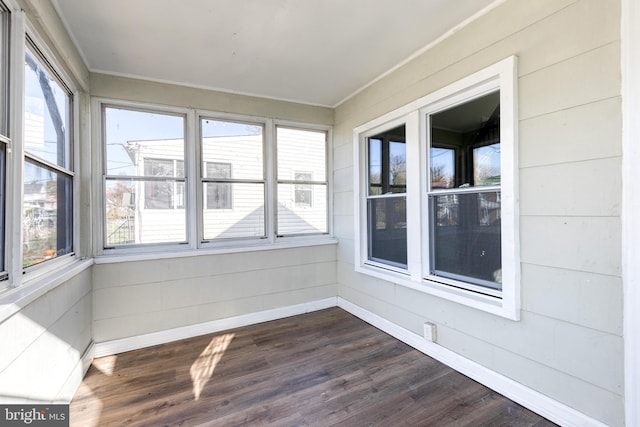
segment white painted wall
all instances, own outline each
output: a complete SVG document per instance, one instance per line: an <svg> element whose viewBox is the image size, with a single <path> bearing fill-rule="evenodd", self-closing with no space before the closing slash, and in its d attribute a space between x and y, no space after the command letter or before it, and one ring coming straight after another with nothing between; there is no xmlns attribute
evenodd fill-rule
<svg viewBox="0 0 640 427"><path fill-rule="evenodd" d="M508 0L339 106L335 114L334 137L334 178L335 234L338 238L338 296L421 336L425 320L437 324L438 344L610 426L624 425L624 393L621 265L621 121L620 78L620 4L595 0L544 0L533 2ZM519 56L519 123L522 302L521 322L514 322L382 280L354 273L353 194L353 128L358 126L511 55Z"/></svg>
<svg viewBox="0 0 640 427"><path fill-rule="evenodd" d="M335 297L337 293L335 264L336 248L334 244L284 249L275 249L236 253L179 257L158 260L109 262L108 258L98 259L93 271L94 339L98 343L186 326Z"/></svg>
<svg viewBox="0 0 640 427"><path fill-rule="evenodd" d="M48 402L68 402L72 397L85 372L83 368L82 357L92 342L92 324L91 269L85 269L84 271L46 293L12 315L0 321L0 340L3 344L0 353L0 402L7 403Z"/></svg>

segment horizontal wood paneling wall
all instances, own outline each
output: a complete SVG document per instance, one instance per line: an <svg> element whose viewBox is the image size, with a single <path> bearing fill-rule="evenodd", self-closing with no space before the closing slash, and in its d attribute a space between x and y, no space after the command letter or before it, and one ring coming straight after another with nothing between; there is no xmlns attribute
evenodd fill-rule
<svg viewBox="0 0 640 427"><path fill-rule="evenodd" d="M174 258L158 260L119 262L95 265L93 270L94 339L97 343L140 335L283 307L315 301L336 296L336 245L323 245L296 248Z"/></svg>
<svg viewBox="0 0 640 427"><path fill-rule="evenodd" d="M0 402L4 403L70 401L84 374L82 363L82 357L92 341L91 270L87 269L71 279L55 288L0 323L0 342L3 343L0 353Z"/></svg>
<svg viewBox="0 0 640 427"><path fill-rule="evenodd" d="M339 239L338 256L339 296L421 336L424 321L436 323L440 345L604 423L615 426L624 425L623 386L622 292L620 275L621 135L620 78L620 6L617 1L581 0L543 0L532 2L513 0L505 2L336 108L334 135L334 232ZM511 55L519 57L520 236L522 265L522 320L516 323L381 280L354 273L353 194L353 128Z"/></svg>

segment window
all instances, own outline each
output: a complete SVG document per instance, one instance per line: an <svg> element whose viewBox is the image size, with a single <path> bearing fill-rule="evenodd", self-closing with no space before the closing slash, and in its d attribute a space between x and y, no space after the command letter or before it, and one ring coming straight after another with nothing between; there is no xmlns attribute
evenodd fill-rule
<svg viewBox="0 0 640 427"><path fill-rule="evenodd" d="M184 209L184 182L175 181L173 182L145 182L145 209ZM177 178L184 177L184 161L180 160L145 158L143 159L145 176L165 177L173 177Z"/></svg>
<svg viewBox="0 0 640 427"><path fill-rule="evenodd" d="M406 169L405 126L403 125L367 138L367 175L368 179L367 212L368 260L406 269L407 263L406 199Z"/></svg>
<svg viewBox="0 0 640 427"><path fill-rule="evenodd" d="M206 190L206 209L232 209L232 188L230 183L224 182L205 182ZM210 162L205 162L205 169L206 173L205 178L214 178L224 180L229 180L232 176L232 163Z"/></svg>
<svg viewBox="0 0 640 427"><path fill-rule="evenodd" d="M323 131L308 130L281 126L277 126L276 131L277 175L277 232L279 236L328 233L327 210L328 206L327 181L327 133Z"/></svg>
<svg viewBox="0 0 640 427"><path fill-rule="evenodd" d="M501 198L500 183L501 179L500 156L500 92L496 91L428 115L427 120L430 124L429 141L430 166L428 170L430 179L429 204L430 276L449 278L458 281L491 289L501 290ZM444 142L456 149L443 148ZM449 153L447 160L443 159L443 153Z"/></svg>
<svg viewBox="0 0 640 427"><path fill-rule="evenodd" d="M353 130L354 142L358 146L356 164L359 171L356 189L358 201L356 216L357 220L356 271L368 274L515 320L519 319L519 254L517 209L516 90L515 58L511 57Z"/></svg>
<svg viewBox="0 0 640 427"><path fill-rule="evenodd" d="M201 178L203 194L207 197L203 214L203 236L202 241L206 242L219 239L262 238L266 236L265 221L265 189L263 125L202 117L200 121L202 168L204 173Z"/></svg>
<svg viewBox="0 0 640 427"><path fill-rule="evenodd" d="M139 246L145 246L144 252L180 249L191 250L200 248L225 250L288 241L295 244L311 235L328 234L328 128L319 126L310 128L281 125L272 119L137 104L94 99L103 138L100 159L104 172L102 192L104 196L102 247L105 253L139 253Z"/></svg>
<svg viewBox="0 0 640 427"><path fill-rule="evenodd" d="M306 207L311 208L313 203L313 188L311 185L302 183L296 183L294 191L295 191L294 198L296 208L297 207ZM313 172L300 172L296 171L294 174L294 178L296 182L308 182L313 181Z"/></svg>
<svg viewBox="0 0 640 427"><path fill-rule="evenodd" d="M33 46L29 45L26 50L25 59L24 141L23 222L23 267L29 267L53 258L72 253L73 231L73 184L71 130L71 93Z"/></svg>
<svg viewBox="0 0 640 427"><path fill-rule="evenodd" d="M9 21L10 15L8 11L0 1L0 280L4 280L8 277L5 266L5 233L6 185L6 161L7 145L11 143L9 132L9 99L8 95L9 89Z"/></svg>
<svg viewBox="0 0 640 427"><path fill-rule="evenodd" d="M135 244L154 244L174 242L183 242L187 240L185 201L185 119L184 115L163 113L152 111L139 111L111 106L104 106L102 111L103 117L105 145L104 160L106 173L104 183L105 205L105 247Z"/></svg>

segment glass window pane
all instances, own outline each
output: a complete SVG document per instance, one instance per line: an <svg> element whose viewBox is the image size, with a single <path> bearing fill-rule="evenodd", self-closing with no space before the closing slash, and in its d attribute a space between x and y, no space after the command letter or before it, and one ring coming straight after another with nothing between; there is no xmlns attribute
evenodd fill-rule
<svg viewBox="0 0 640 427"><path fill-rule="evenodd" d="M319 184L278 184L278 212L277 231L278 235L306 234L311 233L325 233L328 231L327 224L327 185Z"/></svg>
<svg viewBox="0 0 640 427"><path fill-rule="evenodd" d="M443 195L433 195L429 198L432 215L431 235L432 239L431 255L432 259L431 274L438 276L446 277L496 289L501 289L501 200L501 192L470 193Z"/></svg>
<svg viewBox="0 0 640 427"><path fill-rule="evenodd" d="M377 198L367 200L368 233L369 243L368 248L369 252L368 257L371 260L399 267L407 268L407 240L406 217L406 197L401 197Z"/></svg>
<svg viewBox="0 0 640 427"><path fill-rule="evenodd" d="M296 171L302 170L312 174L314 180L320 182L326 182L326 132L277 127L277 156L278 180L294 180Z"/></svg>
<svg viewBox="0 0 640 427"><path fill-rule="evenodd" d="M203 170L207 171L207 163L224 163L232 165L234 179L264 180L263 167L263 127L258 125L209 119L201 119Z"/></svg>
<svg viewBox="0 0 640 427"><path fill-rule="evenodd" d="M167 208L174 199L172 194L173 188L184 183L113 179L106 181L106 201L105 205L106 231L106 245L111 246L127 244L141 244L175 242L186 242L186 217L185 210L177 207ZM149 188L157 189L158 198L152 199L145 197L141 200L139 196L144 188L144 194L148 196Z"/></svg>
<svg viewBox="0 0 640 427"><path fill-rule="evenodd" d="M368 141L368 168L369 190L369 195L378 195L382 194L382 139L370 138Z"/></svg>
<svg viewBox="0 0 640 427"><path fill-rule="evenodd" d="M430 150L430 159L431 189L438 189L453 188L455 184L455 150L450 148L442 148L432 147Z"/></svg>
<svg viewBox="0 0 640 427"><path fill-rule="evenodd" d="M230 183L218 182L205 182L206 193L206 209L233 209L232 192L232 188ZM232 179L232 163L206 162L205 178Z"/></svg>
<svg viewBox="0 0 640 427"><path fill-rule="evenodd" d="M55 80L33 53L26 49L25 62L24 145L25 151L32 155L51 163L67 169L71 168L71 153L69 139L69 130L70 98L67 91Z"/></svg>
<svg viewBox="0 0 640 427"><path fill-rule="evenodd" d="M406 192L406 150L404 142L390 141L389 144L389 189L391 193L402 193Z"/></svg>
<svg viewBox="0 0 640 427"><path fill-rule="evenodd" d="M205 240L225 238L265 237L264 183L226 183L225 186L234 204L231 209L205 208L203 214ZM217 184L204 183L203 194L208 194L208 186Z"/></svg>
<svg viewBox="0 0 640 427"><path fill-rule="evenodd" d="M500 162L500 143L474 148L473 153L474 184L477 186L494 185L500 185L501 181Z"/></svg>
<svg viewBox="0 0 640 427"><path fill-rule="evenodd" d="M437 189L479 186L496 186L500 184L500 92L494 92L431 115L430 120L431 132L430 157L431 189Z"/></svg>
<svg viewBox="0 0 640 427"><path fill-rule="evenodd" d="M0 271L5 271L5 265L4 263L5 259L4 255L5 247L5 222L6 214L5 215L6 204L6 144L0 142Z"/></svg>
<svg viewBox="0 0 640 427"><path fill-rule="evenodd" d="M59 256L72 252L73 231L72 222L72 178L64 174L48 169L27 161L24 170L23 241L23 266L28 267Z"/></svg>
<svg viewBox="0 0 640 427"><path fill-rule="evenodd" d="M173 160L184 162L184 132L185 120L183 116L173 115L107 107L104 112L105 116L105 124L106 148L105 146L107 175L112 176L142 176L146 174L144 163L145 158ZM184 177L184 167L176 170L176 177ZM157 176L152 173L150 176Z"/></svg>

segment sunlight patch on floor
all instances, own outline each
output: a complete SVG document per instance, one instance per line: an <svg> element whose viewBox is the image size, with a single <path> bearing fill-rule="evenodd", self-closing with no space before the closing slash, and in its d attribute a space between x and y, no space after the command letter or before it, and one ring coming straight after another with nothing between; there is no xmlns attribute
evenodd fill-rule
<svg viewBox="0 0 640 427"><path fill-rule="evenodd" d="M198 400L203 389L212 376L217 365L220 361L229 345L234 337L234 334L225 334L213 338L208 345L198 357L192 365L190 369L190 374L193 385L194 400Z"/></svg>
<svg viewBox="0 0 640 427"><path fill-rule="evenodd" d="M107 376L111 376L115 368L117 359L117 355L113 355L109 356L106 356L98 358L93 361L93 366L99 370L102 373Z"/></svg>

